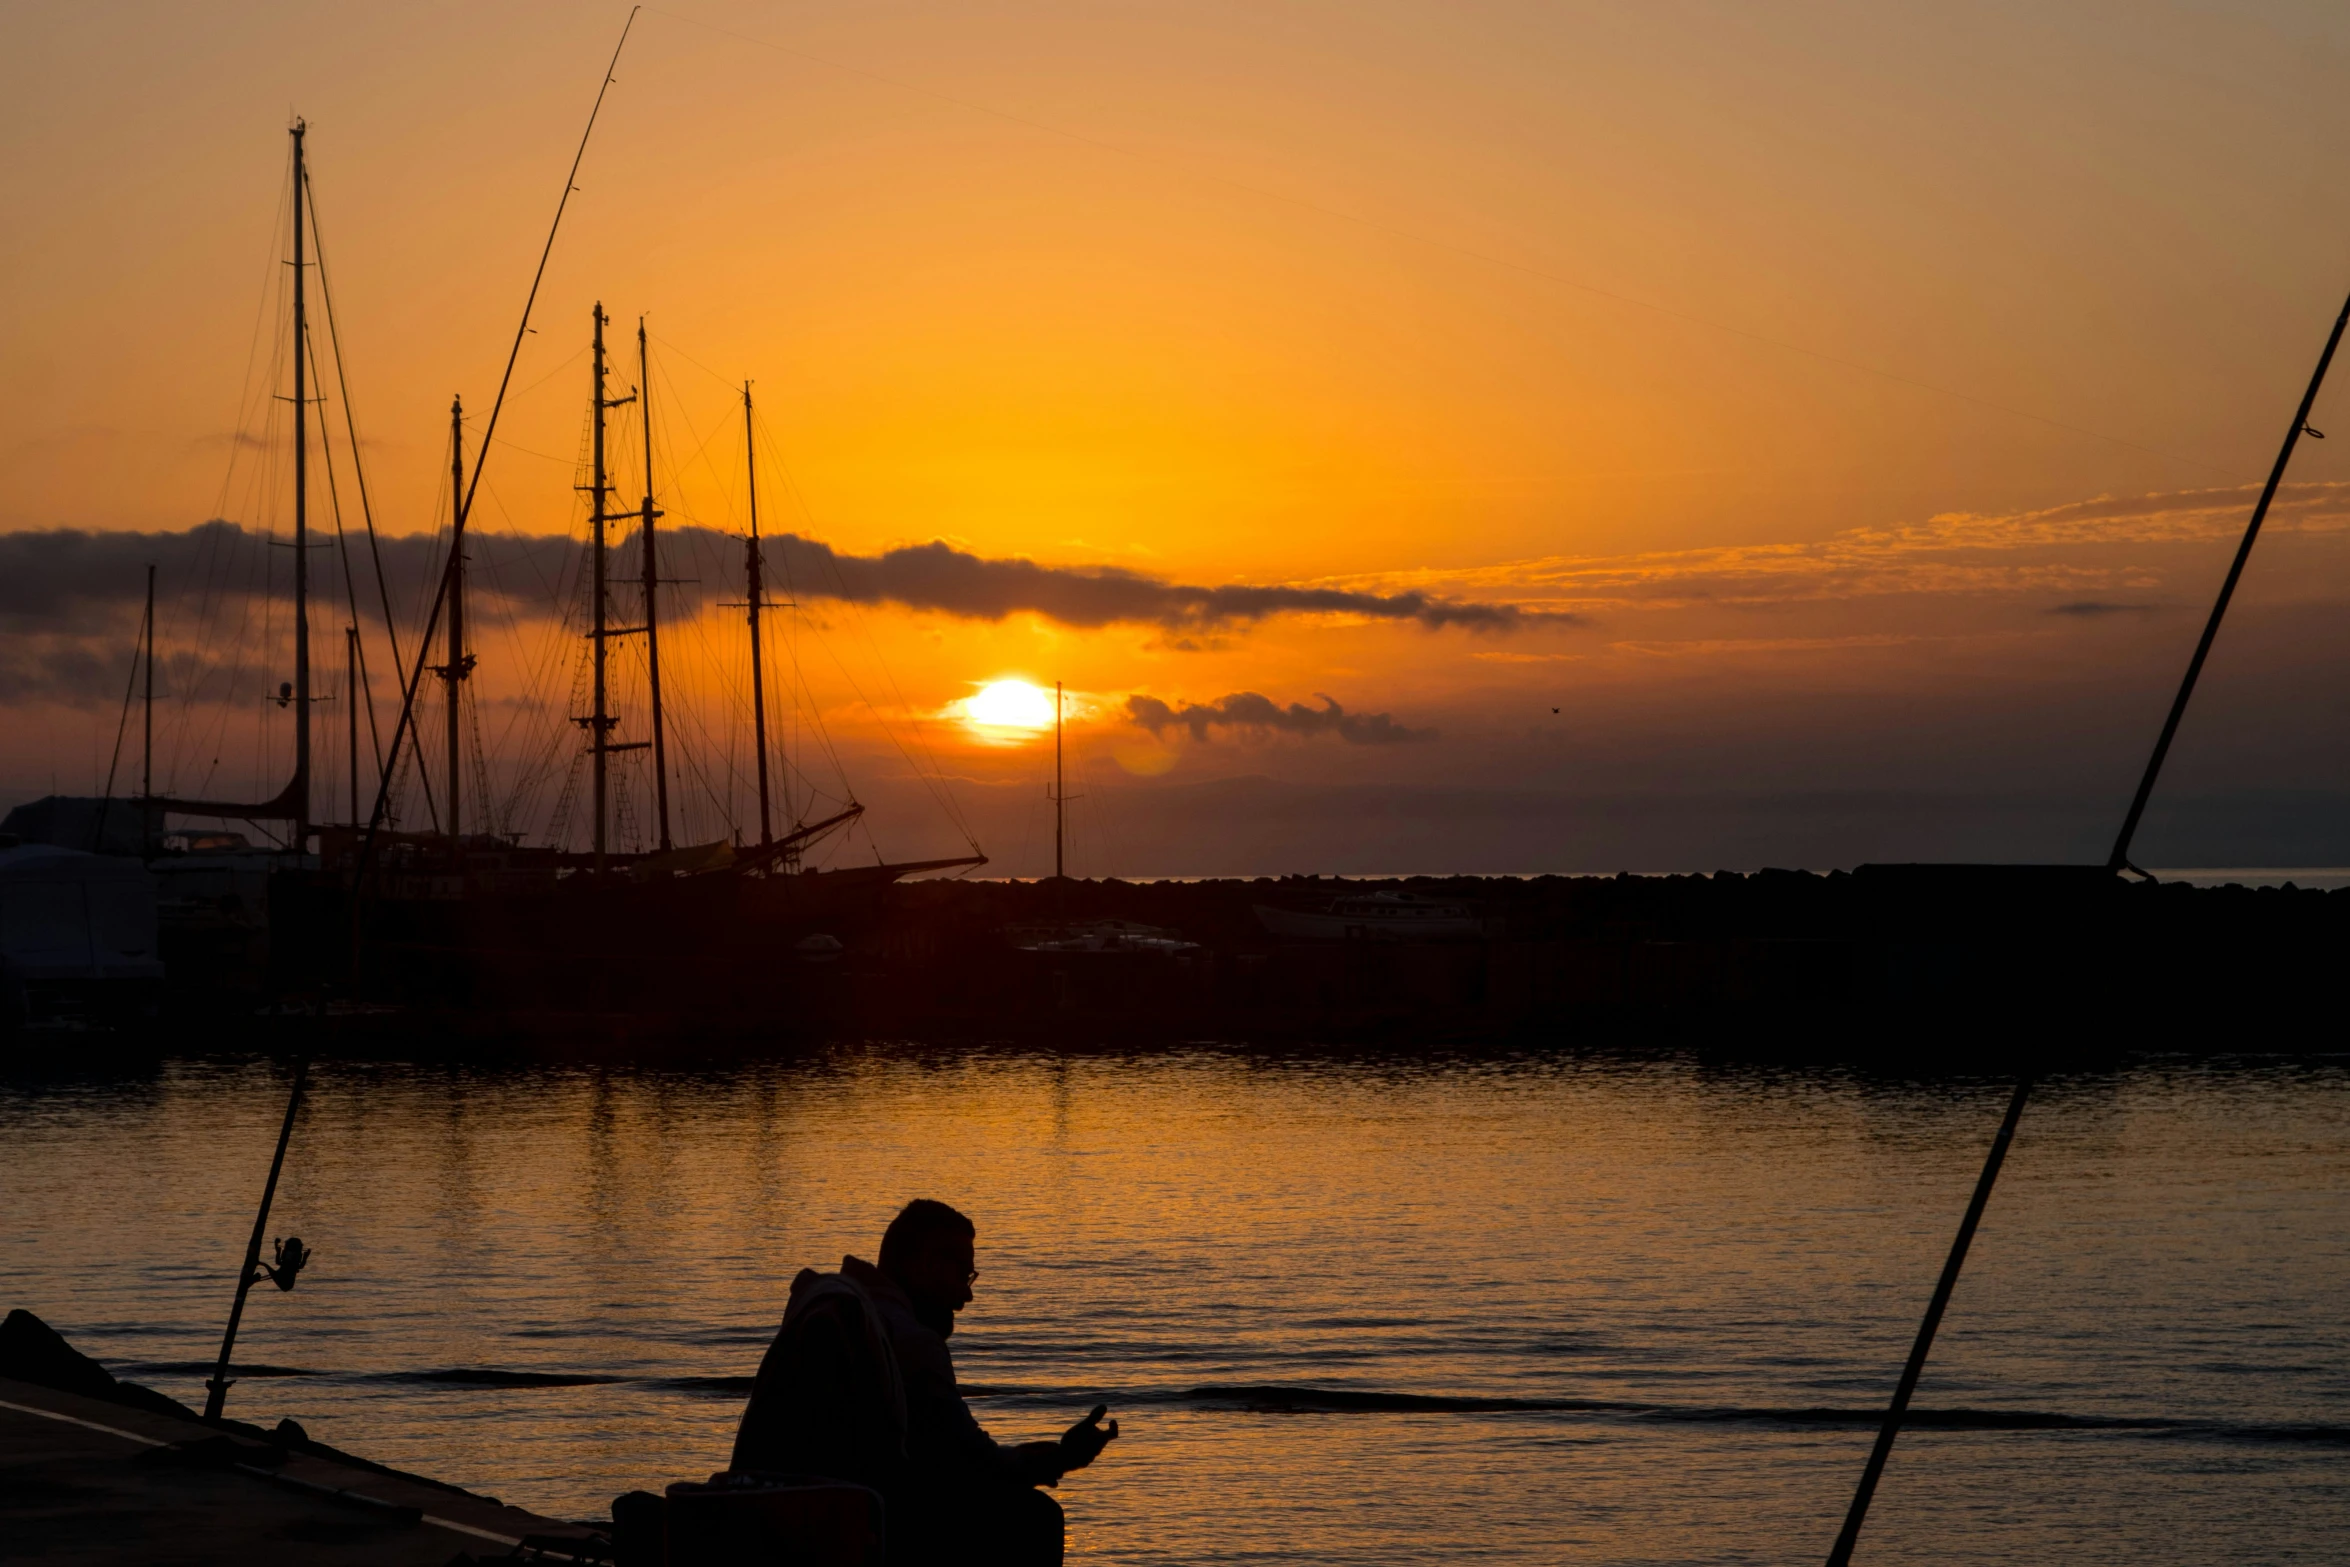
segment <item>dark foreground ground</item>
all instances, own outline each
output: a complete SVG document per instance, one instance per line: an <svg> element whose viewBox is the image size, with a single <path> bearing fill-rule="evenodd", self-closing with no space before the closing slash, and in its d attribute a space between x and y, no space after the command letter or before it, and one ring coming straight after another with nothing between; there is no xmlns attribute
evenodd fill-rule
<svg viewBox="0 0 2350 1567"><path fill-rule="evenodd" d="M0 1333L0 1555L11 1561L80 1564L172 1563L179 1567L345 1564L349 1567L446 1567L475 1560L607 1561L611 1550L599 1534L311 1443L291 1422L270 1431L235 1421L205 1421L160 1393L117 1381L26 1314L14 1312Z"/></svg>

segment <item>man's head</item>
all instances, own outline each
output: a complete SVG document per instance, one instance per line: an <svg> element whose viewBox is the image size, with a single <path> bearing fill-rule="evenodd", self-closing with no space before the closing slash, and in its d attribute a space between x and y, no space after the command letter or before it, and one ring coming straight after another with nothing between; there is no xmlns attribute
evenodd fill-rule
<svg viewBox="0 0 2350 1567"><path fill-rule="evenodd" d="M910 1201L890 1223L880 1244L879 1267L907 1292L923 1322L943 1334L951 1332L954 1314L972 1299L971 1285L978 1273L974 1263L975 1227L970 1219L949 1205L927 1198Z"/></svg>

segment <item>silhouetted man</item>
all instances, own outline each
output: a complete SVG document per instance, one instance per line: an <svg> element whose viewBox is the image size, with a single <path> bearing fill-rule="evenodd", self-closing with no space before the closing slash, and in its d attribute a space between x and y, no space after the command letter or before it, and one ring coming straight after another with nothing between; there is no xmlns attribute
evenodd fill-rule
<svg viewBox="0 0 2350 1567"><path fill-rule="evenodd" d="M763 1361L735 1446L734 1469L820 1473L873 1486L888 1499L891 1566L1040 1567L1062 1561L1064 1521L1058 1502L1037 1490L1090 1463L1119 1430L1100 1405L1057 1440L1004 1446L981 1429L961 1395L946 1342L977 1278L974 1225L945 1203L917 1198L894 1218L882 1238L878 1267L848 1256L836 1276L803 1270L795 1280L784 1323Z"/></svg>

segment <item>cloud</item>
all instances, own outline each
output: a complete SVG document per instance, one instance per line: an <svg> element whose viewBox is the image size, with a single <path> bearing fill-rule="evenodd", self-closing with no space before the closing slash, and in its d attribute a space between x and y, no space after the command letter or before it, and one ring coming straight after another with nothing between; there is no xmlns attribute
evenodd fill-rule
<svg viewBox="0 0 2350 1567"><path fill-rule="evenodd" d="M273 547L290 540L216 519L184 530L147 533L58 529L0 533L0 627L14 633L31 627L87 634L136 614L146 592L146 568L156 566L159 596L165 603L200 599L216 611L232 611L245 599L291 599L290 552ZM405 603L439 570L442 546L430 534L384 536L379 547L396 603ZM312 581L319 601L341 601L345 581L331 526L313 532ZM365 615L377 598L369 550L363 535L348 540L361 612ZM500 539L490 549L517 565L529 546ZM561 552L563 540L539 542Z"/></svg>
<svg viewBox="0 0 2350 1567"><path fill-rule="evenodd" d="M137 645L128 630L111 639L41 633L0 636L0 709L49 703L72 708L115 708L135 689ZM242 704L257 701L276 686L280 673L265 661L240 656L233 646L222 653L200 654L165 647L158 650L156 676L157 702L178 701L183 693L197 693L201 700ZM325 673L319 690L340 685L339 657L332 671Z"/></svg>
<svg viewBox="0 0 2350 1567"><path fill-rule="evenodd" d="M1707 638L1663 641L1625 641L1611 644L1615 649L1654 656L1673 657L1699 655L1831 651L1859 648L1886 648L1928 640L1949 640L1913 635L1889 633L1830 637L1756 638Z"/></svg>
<svg viewBox="0 0 2350 1567"><path fill-rule="evenodd" d="M1251 623L1278 614L1334 614L1441 628L1506 630L1527 618L1511 605L1456 601L1413 590L1387 593L1321 586L1188 585L1113 567L1056 567L1021 558L984 558L936 540L863 557L842 553L819 541L784 534L772 542L796 592L857 602L883 603L992 621L1017 613L1035 613L1080 629L1132 622L1182 630Z"/></svg>
<svg viewBox="0 0 2350 1567"><path fill-rule="evenodd" d="M1284 708L1254 691L1229 694L1212 703L1172 705L1155 697L1137 694L1129 697L1125 708L1129 721L1157 736L1172 728L1187 728L1196 742L1209 742L1212 729L1221 728L1259 735L1286 733L1309 737L1330 733L1353 745L1396 744L1435 738L1437 731L1409 729L1396 723L1389 713L1350 713L1329 695L1317 693L1321 709L1295 703Z"/></svg>
<svg viewBox="0 0 2350 1567"><path fill-rule="evenodd" d="M128 650L114 653L84 641L42 637L0 640L0 708L48 701L77 708L121 701L129 663Z"/></svg>
<svg viewBox="0 0 2350 1567"><path fill-rule="evenodd" d="M2147 603L2123 603L2086 600L2053 605L2047 612L2053 615L2084 618L2099 618L2120 614L2141 614L2154 612L2159 606Z"/></svg>
<svg viewBox="0 0 2350 1567"><path fill-rule="evenodd" d="M1916 524L1843 530L1825 539L1601 556L1551 556L1471 568L1371 574L1330 580L1359 591L1447 593L1514 605L1531 618L1548 609L1589 611L1698 605L1750 606L1911 594L2058 594L2070 601L2099 602L2160 586L2161 574L2147 563L2146 548L2205 543L2239 536L2259 491L2255 485L2090 499L2010 514L1943 513ZM2350 480L2282 485L2270 514L2269 531L2317 533L2350 529ZM2119 547L2136 547L2130 559L2115 556Z"/></svg>
<svg viewBox="0 0 2350 1567"><path fill-rule="evenodd" d="M1114 567L1053 566L1018 557L988 558L937 541L858 556L819 541L785 533L767 540L766 557L777 589L802 598L885 604L985 621L1032 613L1081 629L1133 622L1184 634L1247 625L1280 614L1336 615L1437 629L1510 630L1532 618L1510 605L1457 600L1418 590L1383 592L1314 585L1206 585L1177 582ZM92 614L137 603L145 591L145 565L155 563L166 593L196 593L210 599L290 596L290 574L267 548L272 536L218 520L178 532L140 534L61 529L0 534L0 623L84 628ZM550 616L563 612L587 548L563 538L473 534L471 589L516 614ZM715 530L682 526L662 533L666 575L672 560L700 560L702 585L681 587L676 608L692 612L733 578L741 560L741 541ZM446 546L429 534L384 536L378 544L396 606L423 603ZM348 541L362 616L376 600L371 549L356 535ZM314 580L335 598L343 593L341 561L330 549L313 556ZM612 567L624 579L634 572L631 536Z"/></svg>

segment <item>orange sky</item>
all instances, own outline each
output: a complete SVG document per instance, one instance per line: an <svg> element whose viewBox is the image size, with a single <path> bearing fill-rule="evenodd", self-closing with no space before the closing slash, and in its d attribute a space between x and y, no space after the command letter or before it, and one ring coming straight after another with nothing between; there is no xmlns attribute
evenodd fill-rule
<svg viewBox="0 0 2350 1567"><path fill-rule="evenodd" d="M1803 853L1817 863L1944 852L2100 854L2227 550L2350 273L2350 205L2339 200L2350 23L2329 7L1705 5L1192 3L1176 5L687 6L641 13L546 281L476 525L540 534L574 527L589 302L658 333L665 446L674 520L740 526L728 381L753 376L780 462L765 520L856 555L941 538L977 556L1132 570L1191 584L1312 582L1516 605L1554 616L1506 633L1287 615L1189 633L872 608L847 616L852 670L810 695L910 852L932 842L900 753L848 684L894 681L898 728L998 676L1067 680L1101 709L1078 742L1109 793L1261 773L1291 786L1551 792L1563 801L1743 793L1782 800L1750 830L1591 829L1597 806L1457 840L1365 816L1349 868L1614 868ZM268 336L288 111L304 114L379 520L393 534L434 528L449 393L485 411L571 143L624 11L559 5L206 12L154 5L18 13L8 127L4 405L12 458L0 529L180 530L211 517L284 527L283 488L234 432L261 433ZM2340 441L2308 445L2176 761L2182 799L2258 787L2339 794L2350 752L2322 732L2347 695L2323 643L2349 580L2350 471ZM1120 716L1136 691L1179 704L1256 691L1283 705L1329 697L1438 738L1383 746L1239 731L1155 741ZM19 677L0 794L83 788L112 736L115 698L61 700ZM931 739L1001 840L1038 792L1035 747L982 747L945 725ZM1101 826L1094 870L1286 869L1186 859L1182 834ZM1839 790L1914 799L1866 833L1802 827ZM1346 844L1265 829L1250 853L1346 859ZM1955 840L1934 799L2021 802ZM2232 851L2181 827L2178 855Z"/></svg>

